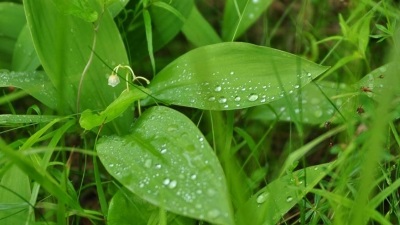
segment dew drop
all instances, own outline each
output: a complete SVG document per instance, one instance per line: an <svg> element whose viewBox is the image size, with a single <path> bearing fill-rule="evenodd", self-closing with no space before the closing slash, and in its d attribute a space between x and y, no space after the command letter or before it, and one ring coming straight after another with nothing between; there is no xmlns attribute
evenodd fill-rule
<svg viewBox="0 0 400 225"><path fill-rule="evenodd" d="M267 200L269 193L265 192L263 193L262 193L256 198L256 202L259 204L261 204L265 202Z"/></svg>
<svg viewBox="0 0 400 225"><path fill-rule="evenodd" d="M217 92L220 92L222 89L223 88L219 85L217 85L214 90Z"/></svg>
<svg viewBox="0 0 400 225"><path fill-rule="evenodd" d="M166 178L163 182L164 185L169 185L171 181L169 178Z"/></svg>
<svg viewBox="0 0 400 225"><path fill-rule="evenodd" d="M256 94L251 94L250 96L249 94L248 100L252 102L257 100L259 96Z"/></svg>
<svg viewBox="0 0 400 225"><path fill-rule="evenodd" d="M236 96L234 99L234 101L238 102L242 99L241 98L240 96Z"/></svg>
<svg viewBox="0 0 400 225"><path fill-rule="evenodd" d="M295 85L294 88L298 89L300 86L299 85Z"/></svg>
<svg viewBox="0 0 400 225"><path fill-rule="evenodd" d="M307 76L310 77L311 77L312 74L311 73L307 73Z"/></svg>
<svg viewBox="0 0 400 225"><path fill-rule="evenodd" d="M208 99L210 101L215 101L216 98L213 96Z"/></svg>
<svg viewBox="0 0 400 225"><path fill-rule="evenodd" d="M288 196L286 200L286 202L291 203L289 202L293 201L293 197L289 196Z"/></svg>
<svg viewBox="0 0 400 225"><path fill-rule="evenodd" d="M146 168L150 168L152 164L152 160L151 159L147 159L144 164L144 165Z"/></svg>
<svg viewBox="0 0 400 225"><path fill-rule="evenodd" d="M318 170L318 167L315 167L314 169L315 171Z"/></svg>
<svg viewBox="0 0 400 225"><path fill-rule="evenodd" d="M161 168L161 164L156 164L155 167L156 169L160 169Z"/></svg>
<svg viewBox="0 0 400 225"><path fill-rule="evenodd" d="M177 185L177 181L173 180L168 184L168 188L172 189L176 187Z"/></svg>
<svg viewBox="0 0 400 225"><path fill-rule="evenodd" d="M109 164L109 167L114 167L114 164Z"/></svg>
<svg viewBox="0 0 400 225"><path fill-rule="evenodd" d="M220 97L218 101L220 103L226 103L227 101L228 100L224 97Z"/></svg>
<svg viewBox="0 0 400 225"><path fill-rule="evenodd" d="M230 75L234 75L234 71L232 71L231 70Z"/></svg>
<svg viewBox="0 0 400 225"><path fill-rule="evenodd" d="M198 177L196 176L198 175L195 174L191 175L190 179L191 178L193 180L194 180Z"/></svg>
<svg viewBox="0 0 400 225"><path fill-rule="evenodd" d="M161 154L165 154L167 151L167 149L166 148L162 148L160 151Z"/></svg>
<svg viewBox="0 0 400 225"><path fill-rule="evenodd" d="M211 218L215 218L219 216L220 215L220 211L216 209L212 209L214 210L210 210L207 214L208 217Z"/></svg>

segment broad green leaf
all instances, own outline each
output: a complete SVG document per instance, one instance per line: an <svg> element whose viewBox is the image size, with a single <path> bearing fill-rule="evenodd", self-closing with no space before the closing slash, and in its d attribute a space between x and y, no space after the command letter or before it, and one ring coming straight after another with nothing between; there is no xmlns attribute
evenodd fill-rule
<svg viewBox="0 0 400 225"><path fill-rule="evenodd" d="M329 67L322 66L288 53L274 49L245 43L234 43L223 43L197 48L180 57L159 72L148 87L155 98L171 104L210 110L228 110L244 108L268 103L283 97L285 93L289 94L304 86L325 71Z"/></svg>
<svg viewBox="0 0 400 225"><path fill-rule="evenodd" d="M148 225L150 220L155 217L159 217L159 211L160 209L150 204L144 200L129 192L122 190L116 193L113 197L110 203L109 211L107 221L109 225ZM168 213L167 218L167 224L172 225L182 225L195 224L196 221L186 217L182 217L174 215L175 214Z"/></svg>
<svg viewBox="0 0 400 225"><path fill-rule="evenodd" d="M40 62L33 45L32 38L27 25L25 25L20 33L15 46L12 59L12 70L15 71L33 71L40 66Z"/></svg>
<svg viewBox="0 0 400 225"><path fill-rule="evenodd" d="M98 18L98 14L90 5L89 0L67 0L69 1L63 0L53 0L54 4L56 5L58 10L60 10L63 14L68 15L70 14L80 18L86 21L87 22L95 22Z"/></svg>
<svg viewBox="0 0 400 225"><path fill-rule="evenodd" d="M113 87L107 85L107 79L113 67L119 64L127 65L128 61L124 46L121 39L119 32L112 18L106 10L101 17L101 20L95 23L100 25L96 33L94 31L94 25L76 17L71 15L65 15L58 11L56 7L51 1L45 0L38 0L32 1L24 0L24 6L27 13L27 18L35 47L42 65L46 73L57 90L58 101L63 103L58 105L64 113L77 112L78 89L80 88L79 109L80 112L86 109L99 110L104 110L124 89L124 85ZM127 114L122 117L114 120L119 125L115 126L109 126L116 132L123 133L128 131L132 118ZM82 74L93 50L96 53L82 81L82 87L79 86ZM91 50L95 34L97 35L95 48Z"/></svg>
<svg viewBox="0 0 400 225"><path fill-rule="evenodd" d="M14 48L16 41L21 30L26 23L26 21L22 5L9 2L1 2L0 5L0 49L0 68L4 68L11 69L11 61Z"/></svg>
<svg viewBox="0 0 400 225"><path fill-rule="evenodd" d="M114 136L106 136L100 139L97 146L97 150L99 157L107 171L125 187L140 197L151 203L174 213L218 224L232 224L232 215L228 193L223 172L216 156L204 137L195 125L186 117L182 114L166 107L157 106L149 109L142 114L132 128L131 134L122 137Z"/></svg>
<svg viewBox="0 0 400 225"><path fill-rule="evenodd" d="M80 118L80 124L84 129L89 130L93 129L93 128L109 122L113 120L118 117L125 112L128 107L134 102L144 98L149 94L149 91L143 88L136 87L132 90L128 91L127 90L123 91L119 97L114 101L103 111L99 114L95 114L90 110L85 110L82 114Z"/></svg>
<svg viewBox="0 0 400 225"><path fill-rule="evenodd" d="M270 103L269 105L263 105L252 108L246 118L250 120L258 120L266 123L274 120L287 121L289 122L295 120L291 117L297 117L296 120L311 124L321 124L326 122L332 118L334 114L338 114L337 109L342 110L341 106L347 101L349 97L347 94L353 90L343 83L339 84L327 81L322 81L317 83L312 83L306 86L300 91L295 91L294 93L290 94L288 99L284 98L278 100ZM353 109L353 114L355 113L355 109Z"/></svg>
<svg viewBox="0 0 400 225"><path fill-rule="evenodd" d="M24 224L28 222L28 217L29 199L31 194L30 185L30 180L28 176L24 173L16 166L11 166L4 175L1 179L0 185L0 224Z"/></svg>
<svg viewBox="0 0 400 225"><path fill-rule="evenodd" d="M225 7L224 12L224 16L222 30L222 39L226 41L232 41L236 39L242 35L259 17L267 8L271 4L272 0L228 0Z"/></svg>
<svg viewBox="0 0 400 225"><path fill-rule="evenodd" d="M213 28L201 14L195 5L181 30L188 40L193 44L198 47L206 45L219 43L223 41L221 39Z"/></svg>
<svg viewBox="0 0 400 225"><path fill-rule="evenodd" d="M43 103L51 108L56 108L57 102L56 97L57 95L53 85L48 78L44 73L39 71L27 72L14 72L0 71L0 87L6 87L11 86L23 89L23 90Z"/></svg>
<svg viewBox="0 0 400 225"><path fill-rule="evenodd" d="M333 164L321 164L323 165L314 166L305 168L281 177L273 181L254 195L237 211L236 218L236 223L239 224L266 225L264 224L277 224L281 218L305 196L327 173L327 168Z"/></svg>
<svg viewBox="0 0 400 225"><path fill-rule="evenodd" d="M129 0L113 0L109 1L104 1L104 2L107 6L108 9L113 17L116 17L125 7L128 4Z"/></svg>

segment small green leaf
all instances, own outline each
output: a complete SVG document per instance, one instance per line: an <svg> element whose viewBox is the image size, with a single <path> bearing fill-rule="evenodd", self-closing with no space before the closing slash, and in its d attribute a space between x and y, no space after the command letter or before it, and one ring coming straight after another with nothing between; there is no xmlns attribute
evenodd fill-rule
<svg viewBox="0 0 400 225"><path fill-rule="evenodd" d="M95 127L99 126L104 123L108 123L124 113L130 105L134 102L144 98L148 95L149 91L144 88L137 87L129 91L124 90L119 97L115 100L103 111L99 114L95 114L90 110L85 110L82 114L79 121L82 128L89 130L93 129Z"/></svg>
<svg viewBox="0 0 400 225"><path fill-rule="evenodd" d="M288 53L274 49L245 43L233 43L216 44L195 49L175 60L162 70L154 79L148 87L152 92L154 97L167 103L184 106L210 110L228 110L244 108L268 103L283 97L285 92L289 94L304 86L325 71L329 67L322 66Z"/></svg>
<svg viewBox="0 0 400 225"><path fill-rule="evenodd" d="M237 224L249 224L250 220L252 225L277 224L280 219L308 193L327 173L327 168L333 164L321 164L323 165L314 166L299 170L279 178L273 181L254 195L237 211L236 218Z"/></svg>
<svg viewBox="0 0 400 225"><path fill-rule="evenodd" d="M106 136L100 139L97 146L98 155L107 171L125 187L140 197L151 203L174 213L219 224L232 224L232 214L224 174L216 156L204 137L195 125L186 117L182 114L166 107L156 106L145 111L132 128L131 134L122 137L114 136Z"/></svg>

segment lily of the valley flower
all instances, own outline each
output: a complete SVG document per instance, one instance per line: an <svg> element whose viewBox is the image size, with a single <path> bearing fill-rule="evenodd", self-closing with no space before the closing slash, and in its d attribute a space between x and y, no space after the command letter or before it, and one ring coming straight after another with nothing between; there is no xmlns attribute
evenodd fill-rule
<svg viewBox="0 0 400 225"><path fill-rule="evenodd" d="M112 86L113 87L117 86L120 82L120 80L118 76L119 75L117 75L113 73L113 74L110 75L108 79L108 85Z"/></svg>

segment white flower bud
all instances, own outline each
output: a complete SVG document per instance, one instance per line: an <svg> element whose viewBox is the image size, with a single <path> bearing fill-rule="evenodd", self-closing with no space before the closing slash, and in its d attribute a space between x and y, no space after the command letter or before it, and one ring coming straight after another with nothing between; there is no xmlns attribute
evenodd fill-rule
<svg viewBox="0 0 400 225"><path fill-rule="evenodd" d="M112 86L113 87L117 86L120 82L119 77L117 75L113 74L111 74L108 79L108 85Z"/></svg>

